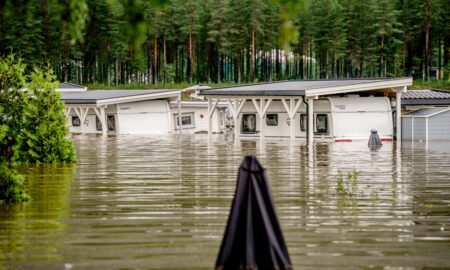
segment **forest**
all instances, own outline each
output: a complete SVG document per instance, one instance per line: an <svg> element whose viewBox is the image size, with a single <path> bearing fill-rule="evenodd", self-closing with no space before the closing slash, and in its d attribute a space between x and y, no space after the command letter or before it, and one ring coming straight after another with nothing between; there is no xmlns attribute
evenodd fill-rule
<svg viewBox="0 0 450 270"><path fill-rule="evenodd" d="M424 81L433 78L448 79L450 72L450 0L59 0L0 0L0 55L4 56L13 53L22 58L29 68L36 66L50 66L59 80L85 85L90 84L116 85L131 84L141 84L159 86L169 83L249 83L293 79L321 79L413 76Z"/></svg>

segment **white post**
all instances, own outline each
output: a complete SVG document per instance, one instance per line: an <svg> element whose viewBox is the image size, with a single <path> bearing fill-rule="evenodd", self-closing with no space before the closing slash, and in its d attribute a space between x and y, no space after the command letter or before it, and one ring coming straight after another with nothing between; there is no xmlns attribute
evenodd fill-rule
<svg viewBox="0 0 450 270"><path fill-rule="evenodd" d="M295 139L295 121L294 122L295 116L295 112L293 111L295 106L294 103L294 98L290 98L290 110L289 114L290 122L290 139L293 140Z"/></svg>
<svg viewBox="0 0 450 270"><path fill-rule="evenodd" d="M308 134L309 142L313 143L314 133L314 101L313 97L309 97L311 98L308 98L308 131L307 129Z"/></svg>
<svg viewBox="0 0 450 270"><path fill-rule="evenodd" d="M181 105L181 91L180 94L178 98L178 118L179 130L179 134L182 134L182 118L181 114L182 116Z"/></svg>
<svg viewBox="0 0 450 270"><path fill-rule="evenodd" d="M402 90L397 90L396 93L396 125L397 129L396 130L396 134L397 142L401 142L402 138L401 137L401 131L402 127L401 122L401 104Z"/></svg>
<svg viewBox="0 0 450 270"><path fill-rule="evenodd" d="M242 109L245 104L246 100L245 98L240 100L239 99L235 99L234 106L234 116L235 124L234 128L235 134L235 139L236 141L239 139L240 135L240 130L241 132L240 125L240 120L239 122L240 117L239 116Z"/></svg>
<svg viewBox="0 0 450 270"><path fill-rule="evenodd" d="M100 107L100 114L101 118L100 119L102 126L102 133L103 135L107 135L107 130L108 132L106 122L107 121L105 111L105 107Z"/></svg>
<svg viewBox="0 0 450 270"><path fill-rule="evenodd" d="M239 139L240 133L239 114L237 112L238 106L239 106L237 98L234 103L235 103L234 108L234 124L235 140L237 141Z"/></svg>
<svg viewBox="0 0 450 270"><path fill-rule="evenodd" d="M261 141L265 139L265 133L264 135L265 125L265 119L266 115L264 111L265 103L265 99L263 98L261 99L260 100L260 139Z"/></svg>
<svg viewBox="0 0 450 270"><path fill-rule="evenodd" d="M208 98L208 114L207 112L208 116L208 135L209 137L212 133L212 121L211 117L212 105L212 99Z"/></svg>

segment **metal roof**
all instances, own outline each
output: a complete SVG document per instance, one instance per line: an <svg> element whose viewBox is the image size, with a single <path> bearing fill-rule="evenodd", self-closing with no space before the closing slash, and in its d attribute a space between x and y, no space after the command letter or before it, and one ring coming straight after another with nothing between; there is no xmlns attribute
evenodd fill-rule
<svg viewBox="0 0 450 270"><path fill-rule="evenodd" d="M402 105L450 105L450 92L443 91L437 90L408 90L407 92L402 94Z"/></svg>
<svg viewBox="0 0 450 270"><path fill-rule="evenodd" d="M74 89L78 88L81 89L85 89L85 87L80 85L64 82L60 82L58 88L63 89Z"/></svg>
<svg viewBox="0 0 450 270"><path fill-rule="evenodd" d="M95 90L83 92L71 93L61 93L61 100L67 104L96 104L97 101L121 98L133 97L137 97L145 95L149 95L174 92L174 91L165 89L167 90Z"/></svg>
<svg viewBox="0 0 450 270"><path fill-rule="evenodd" d="M399 82L401 85L410 85L411 78L385 78L381 79L350 79L328 80L305 80L285 81L238 86L212 89L208 90L200 90L200 95L229 96L250 96L254 95L261 96L303 96L308 95L308 90L321 90L346 87L358 88L358 86L371 85L371 83L394 83ZM390 84L385 87L391 87ZM409 81L405 84L405 80Z"/></svg>
<svg viewBox="0 0 450 270"><path fill-rule="evenodd" d="M450 108L440 107L442 108L423 108L406 114L401 117L428 117L445 112L446 111L450 110Z"/></svg>
<svg viewBox="0 0 450 270"><path fill-rule="evenodd" d="M441 91L433 90L408 90L408 92L407 92L402 95L402 99L441 99L443 98L450 99L450 92Z"/></svg>

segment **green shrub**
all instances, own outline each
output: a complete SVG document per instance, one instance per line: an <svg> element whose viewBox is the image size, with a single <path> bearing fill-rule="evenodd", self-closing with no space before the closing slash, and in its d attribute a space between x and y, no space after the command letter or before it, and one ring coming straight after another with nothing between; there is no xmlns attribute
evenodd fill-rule
<svg viewBox="0 0 450 270"><path fill-rule="evenodd" d="M38 163L71 162L75 160L75 152L73 142L68 138L69 132L66 122L67 122L64 112L64 106L60 99L59 93L55 92L58 83L50 70L45 72L35 69L30 76L31 81L27 86L29 93L34 97L29 99L25 109L24 120L24 128L19 140L18 145L19 151L18 160L23 162Z"/></svg>

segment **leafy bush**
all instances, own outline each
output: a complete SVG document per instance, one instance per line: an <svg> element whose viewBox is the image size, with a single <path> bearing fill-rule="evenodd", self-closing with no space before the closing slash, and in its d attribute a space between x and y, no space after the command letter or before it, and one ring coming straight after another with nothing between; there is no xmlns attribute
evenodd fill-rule
<svg viewBox="0 0 450 270"><path fill-rule="evenodd" d="M24 128L18 143L19 153L18 160L23 162L38 163L71 162L75 160L75 150L72 142L68 137L69 131L66 124L67 120L64 114L64 106L60 99L59 93L55 92L58 83L50 70L45 72L35 69L30 76L31 82L27 85L29 93L34 97L29 99L25 109L24 120Z"/></svg>

